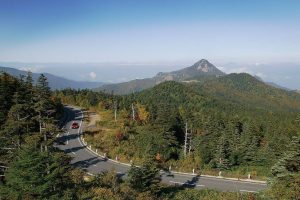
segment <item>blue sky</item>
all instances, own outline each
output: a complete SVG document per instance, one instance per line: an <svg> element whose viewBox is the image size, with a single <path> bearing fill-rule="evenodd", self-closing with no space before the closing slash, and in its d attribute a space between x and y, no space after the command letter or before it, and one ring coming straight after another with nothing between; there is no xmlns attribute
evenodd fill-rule
<svg viewBox="0 0 300 200"><path fill-rule="evenodd" d="M188 65L202 58L206 58L222 67L229 66L228 63L237 63L239 69L251 66L260 63L268 64L277 63L290 63L294 66L300 63L300 0L253 0L249 1L233 0L200 0L194 1L184 0L180 1L172 0L90 0L86 1L82 0L25 0L0 0L0 62L46 63L88 63L105 63L120 64L124 67L130 65L150 66L157 65L161 72L170 68L166 66L174 66L174 69L180 66ZM92 69L99 74L101 70ZM235 69L231 67L228 71Z"/></svg>

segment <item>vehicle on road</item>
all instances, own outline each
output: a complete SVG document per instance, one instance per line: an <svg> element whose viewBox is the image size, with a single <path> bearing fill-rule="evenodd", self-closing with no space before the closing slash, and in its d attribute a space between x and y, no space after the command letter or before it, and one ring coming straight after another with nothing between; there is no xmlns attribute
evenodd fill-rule
<svg viewBox="0 0 300 200"><path fill-rule="evenodd" d="M71 126L73 130L74 129L78 129L79 127L78 123L77 122L73 122Z"/></svg>

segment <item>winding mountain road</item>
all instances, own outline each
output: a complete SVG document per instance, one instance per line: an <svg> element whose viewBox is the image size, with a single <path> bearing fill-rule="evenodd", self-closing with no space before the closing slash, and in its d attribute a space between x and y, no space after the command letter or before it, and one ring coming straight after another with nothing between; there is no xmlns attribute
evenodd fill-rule
<svg viewBox="0 0 300 200"><path fill-rule="evenodd" d="M83 143L80 138L80 134L82 133L82 126L83 114L81 110L77 108L71 107L65 107L65 126L66 132L59 136L58 140L60 141L56 146L69 155L73 157L71 164L84 170L92 174L97 174L103 171L108 171L113 169L122 176L126 176L127 171L129 170L129 166L109 160L105 160L93 152L88 149ZM265 183L225 179L222 178L206 176L200 176L189 174L181 174L173 173L170 177L170 174L166 173L161 173L162 182L169 184L176 185L183 185L187 187L196 188L205 188L216 189L222 191L250 192L257 192L266 188L267 186ZM76 122L80 125L80 129L71 129L71 123Z"/></svg>

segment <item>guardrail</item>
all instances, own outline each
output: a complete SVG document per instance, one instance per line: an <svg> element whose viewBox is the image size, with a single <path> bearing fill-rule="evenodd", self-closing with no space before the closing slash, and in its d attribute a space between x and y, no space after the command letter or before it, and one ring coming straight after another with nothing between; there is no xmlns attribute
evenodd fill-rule
<svg viewBox="0 0 300 200"><path fill-rule="evenodd" d="M228 180L245 182L262 184L266 185L266 181L254 180L250 179L246 179L232 178L220 176L215 176L202 174L192 173L181 172L175 171L168 171L171 173L181 175L193 176L197 176L211 178L219 179L224 180ZM104 153L100 153L98 150L98 149L93 150L91 145L88 145L86 141L85 143L83 136L81 135L79 136L80 140L83 146L85 146L89 151L95 155L114 163L122 165L129 167L131 166L131 164L122 162L112 159L107 158ZM163 169L159 172L164 173ZM137 165L136 165L134 166L141 167Z"/></svg>
<svg viewBox="0 0 300 200"><path fill-rule="evenodd" d="M192 176L198 176L202 177L213 178L223 180L227 180L244 182L260 184L266 185L267 183L266 181L262 181L258 180L248 179L232 178L220 176L216 176L201 174L194 173L194 169L193 172L193 173L180 172L176 171L172 171L170 170L169 172L174 174ZM91 145L88 146L87 142L85 142L85 141L81 133L82 133L82 127L83 121L81 118L81 124L79 132L78 130L79 140L82 146L85 146L89 151L95 155L104 159L106 159L111 162L121 165L129 167L132 165L128 163L126 163L120 162L120 161L107 158L104 153L100 153L98 150L98 149L93 150ZM164 173L163 169L159 172ZM83 113L81 110L82 116L83 119ZM141 167L137 165L136 165L134 166Z"/></svg>

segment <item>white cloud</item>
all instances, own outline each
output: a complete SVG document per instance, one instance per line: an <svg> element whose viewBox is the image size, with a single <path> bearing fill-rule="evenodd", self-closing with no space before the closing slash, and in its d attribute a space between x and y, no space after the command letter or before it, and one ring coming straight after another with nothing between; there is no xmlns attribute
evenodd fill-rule
<svg viewBox="0 0 300 200"><path fill-rule="evenodd" d="M95 72L90 72L89 74L90 78L95 79L96 79L97 75Z"/></svg>
<svg viewBox="0 0 300 200"><path fill-rule="evenodd" d="M219 67L219 65L217 68L222 71L225 72L226 70L227 69L223 67Z"/></svg>
<svg viewBox="0 0 300 200"><path fill-rule="evenodd" d="M241 67L237 68L233 68L228 70L227 73L244 73L242 72L252 74L254 73L246 67Z"/></svg>
<svg viewBox="0 0 300 200"><path fill-rule="evenodd" d="M36 67L20 67L19 70L26 71L35 72L33 73L39 72L39 69Z"/></svg>
<svg viewBox="0 0 300 200"><path fill-rule="evenodd" d="M262 65L262 63L257 62L253 65L258 66Z"/></svg>
<svg viewBox="0 0 300 200"><path fill-rule="evenodd" d="M258 73L255 73L255 75L261 78L266 78L268 76L260 72L256 72Z"/></svg>

